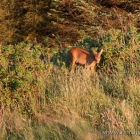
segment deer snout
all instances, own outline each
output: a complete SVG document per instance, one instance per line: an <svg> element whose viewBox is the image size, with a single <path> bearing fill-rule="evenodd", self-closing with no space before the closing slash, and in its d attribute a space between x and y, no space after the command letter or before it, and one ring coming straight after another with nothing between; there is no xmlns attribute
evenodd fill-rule
<svg viewBox="0 0 140 140"><path fill-rule="evenodd" d="M100 61L100 58L95 58L96 60L97 65Z"/></svg>

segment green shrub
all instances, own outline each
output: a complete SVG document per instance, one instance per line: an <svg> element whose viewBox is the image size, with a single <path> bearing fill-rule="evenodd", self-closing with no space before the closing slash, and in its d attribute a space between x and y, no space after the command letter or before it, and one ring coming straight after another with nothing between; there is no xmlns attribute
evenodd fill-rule
<svg viewBox="0 0 140 140"><path fill-rule="evenodd" d="M2 98L0 98L0 104L11 108L12 109L16 108L14 107L18 107L20 108L26 112L32 113L32 104L37 101L37 97L41 93L37 93L39 92L40 80L39 76L38 76L41 71L44 70L44 66L43 62L39 59L40 54L41 54L39 46L35 46L34 45L32 49L28 49L31 47L31 44L20 43L20 44L13 46L14 45L5 46L1 46L1 50L0 59L2 60L0 64L1 68L0 72L1 74L1 83L0 81L1 88Z"/></svg>

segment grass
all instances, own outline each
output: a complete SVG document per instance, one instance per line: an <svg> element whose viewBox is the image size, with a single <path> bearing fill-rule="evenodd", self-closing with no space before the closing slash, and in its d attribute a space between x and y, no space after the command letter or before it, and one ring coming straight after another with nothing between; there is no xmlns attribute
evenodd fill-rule
<svg viewBox="0 0 140 140"><path fill-rule="evenodd" d="M70 140L74 139L78 140L81 139L86 140L99 139L103 139L103 137L108 137L105 139L139 139L139 136L133 135L103 135L103 131L109 130L112 131L114 130L119 131L130 131L139 130L139 95L140 91L139 84L136 82L137 78L131 77L131 81L127 82L127 86L131 87L127 97L119 99L119 97L113 97L110 93L105 92L104 87L105 84L101 84L99 79L104 77L101 74L96 77L91 77L85 72L81 73L77 72L71 75L67 71L62 73L57 67L55 72L51 73L51 78L47 79L49 77L46 77L46 89L45 95L46 101L41 102L37 102L34 107L33 114L32 116L25 115L16 108L12 111L5 108L1 109L1 135L2 139L45 139L51 140L52 139L61 140L65 139ZM105 78L107 83L109 78L107 75ZM114 79L110 82L116 83L116 79ZM44 96L44 94L41 95Z"/></svg>
<svg viewBox="0 0 140 140"><path fill-rule="evenodd" d="M104 51L100 65L97 67L95 75L91 75L90 71L84 69L80 66L76 68L74 73L69 73L69 57L67 53L70 48L60 50L56 49L43 48L39 45L33 45L29 43L21 43L17 45L0 46L0 72L0 89L1 93L0 98L0 139L7 140L5 139L12 140L44 140L42 139L51 140L91 140L95 139L99 140L104 139L132 139L137 140L140 136L131 132L136 131L140 132L140 100L139 102L140 94L140 83L139 79L140 77L139 73L140 59L139 45L138 45L140 38L136 31L133 29L123 33L118 30L112 30L102 36L104 41ZM90 44L96 43L99 49L101 46L99 40L93 40L88 37L82 41L78 42L76 46L80 45L81 47L86 46L90 51L91 47ZM124 134L105 134L105 132L113 132L126 133Z"/></svg>

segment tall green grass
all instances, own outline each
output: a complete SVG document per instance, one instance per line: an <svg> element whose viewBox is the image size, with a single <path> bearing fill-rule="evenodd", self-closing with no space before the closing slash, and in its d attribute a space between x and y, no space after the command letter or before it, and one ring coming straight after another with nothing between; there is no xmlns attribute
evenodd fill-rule
<svg viewBox="0 0 140 140"><path fill-rule="evenodd" d="M95 139L99 140L104 139L131 139L138 140L140 135L127 132L140 131L140 100L139 102L140 94L140 77L139 73L140 63L140 55L139 44L140 38L136 31L133 29L122 34L122 32L118 30L110 30L108 34L104 34L102 37L104 41L103 44L104 51L100 65L97 67L95 75L91 75L91 72L81 67L76 67L75 72L70 74L69 69L67 64L70 60L68 53L69 48L64 50L42 48L38 45L33 45L29 43L23 43L13 46L0 46L0 92L1 90L0 99L0 139L17 140L44 140L42 139L51 140L91 140ZM87 38L77 44L87 47L87 49L91 49L90 44L95 43L100 47L100 41L95 41L89 38ZM120 134L107 134L111 131L117 132Z"/></svg>

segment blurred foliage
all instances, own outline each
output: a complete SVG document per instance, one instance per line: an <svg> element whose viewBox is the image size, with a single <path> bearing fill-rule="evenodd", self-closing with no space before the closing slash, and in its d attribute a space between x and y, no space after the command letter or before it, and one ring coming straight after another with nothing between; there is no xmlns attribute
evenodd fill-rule
<svg viewBox="0 0 140 140"><path fill-rule="evenodd" d="M27 0L22 1L18 0L2 0L0 4L0 32L1 30L0 38L0 42L4 44L13 44L17 43L21 41L29 41L34 42L35 38L39 42L46 46L46 38L51 47L58 47L60 48L75 44L78 40L84 37L89 36L93 38L101 35L100 29L107 30L113 28L122 28L121 20L122 22L123 20L125 24L130 22L139 28L138 14L139 8L139 1L125 1L119 0L115 1L111 0L110 1L94 0L83 1L77 0L76 1L72 0L68 1L64 0L56 1L58 0L31 0L33 1ZM107 6L109 5L114 7L117 6L117 8L111 8ZM132 15L128 12L134 11ZM134 5L133 8L128 8L132 6L130 5ZM127 11L122 11L123 8ZM105 8L105 5L109 8ZM119 18L122 17L122 19Z"/></svg>
<svg viewBox="0 0 140 140"><path fill-rule="evenodd" d="M115 72L112 70L116 70L120 72L121 72L121 69L125 70L125 72L123 70L122 72L131 73L132 72L139 73L139 69L136 68L139 67L140 63L139 59L140 55L140 49L138 43L139 45L140 38L139 33L138 33L136 28L131 28L123 32L121 30L117 30L113 29L108 32L109 33L102 36L103 40L103 44L105 51L103 57L103 65L105 69L109 69L113 72ZM110 72L108 70L106 71ZM132 67L133 64L133 69Z"/></svg>
<svg viewBox="0 0 140 140"><path fill-rule="evenodd" d="M140 4L139 0L97 0L101 5L109 7L116 6L120 8L124 9L129 12L136 13L134 12L138 12L139 9L140 11L139 6L140 8Z"/></svg>

